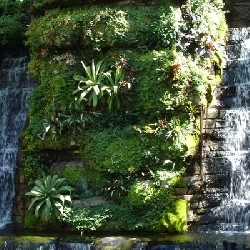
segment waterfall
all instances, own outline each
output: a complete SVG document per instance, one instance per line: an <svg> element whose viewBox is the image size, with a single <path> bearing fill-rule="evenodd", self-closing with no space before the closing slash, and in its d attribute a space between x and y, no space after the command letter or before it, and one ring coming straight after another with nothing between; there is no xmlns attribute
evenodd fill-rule
<svg viewBox="0 0 250 250"><path fill-rule="evenodd" d="M15 180L15 171L17 167L16 163L18 148L18 139L23 128L26 120L28 109L28 103L29 95L34 85L34 81L28 77L27 70L28 56L21 56L16 58L10 57L5 57L2 61L0 67L0 126L1 130L0 143L0 228L3 228L7 224L12 222L12 213L13 201L15 193L15 188L14 184Z"/></svg>
<svg viewBox="0 0 250 250"><path fill-rule="evenodd" d="M250 139L250 38L250 29L246 28L236 29L237 28L231 30L228 48L228 65L223 84L226 84L228 88L233 89L233 98L226 104L227 108L224 115L225 123L225 128L223 134L224 139L223 146L225 150L225 156L229 162L230 174L230 184L228 197L224 200L216 211L220 216L224 223L223 229L228 230L248 230L250 223Z"/></svg>

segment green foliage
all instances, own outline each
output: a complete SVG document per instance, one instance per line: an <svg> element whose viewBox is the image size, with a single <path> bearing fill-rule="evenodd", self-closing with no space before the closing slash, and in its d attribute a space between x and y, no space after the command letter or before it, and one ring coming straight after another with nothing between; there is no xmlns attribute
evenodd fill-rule
<svg viewBox="0 0 250 250"><path fill-rule="evenodd" d="M37 154L39 153L34 154L30 153L27 153L24 158L23 163L23 168L24 168L23 172L25 180L29 185L34 184L34 180L40 177L41 177L44 172L48 171L49 166L51 162L50 161L47 154L41 154L43 153Z"/></svg>
<svg viewBox="0 0 250 250"><path fill-rule="evenodd" d="M86 136L86 142L85 146L81 152L84 160L92 162L92 168L101 172L114 173L118 173L122 175L129 174L129 169L131 166L135 168L136 171L142 167L142 143L140 139L131 126L126 128L119 128L111 129L103 131L94 131Z"/></svg>
<svg viewBox="0 0 250 250"><path fill-rule="evenodd" d="M179 180L195 155L199 141L199 111L211 103L215 84L219 81L222 71L222 64L220 47L217 41L225 35L225 19L222 10L223 4L221 0L188 0L181 9L168 7L170 1L161 1L161 8L157 5L140 8L133 6L109 8L103 5L92 7L57 9L33 20L27 32L27 44L30 48L32 60L29 65L29 71L32 76L39 80L39 84L32 94L30 108L28 127L23 134L25 149L31 151L47 148L68 147L72 138L81 145L80 154L86 166L83 172L73 167L67 168L61 173L73 185L85 176L93 194L100 194L120 204L105 205L92 208L75 208L63 214L62 220L68 223L75 229L82 231L105 230L140 230L181 232L185 230L186 220L186 202L176 200L173 196L173 189L178 185L184 185ZM62 7L72 3L71 0L53 1L46 1L35 0L38 9ZM31 170L37 163L27 157L27 176L32 176ZM82 197L89 194L83 189L84 193L77 195ZM76 5L88 2L76 1ZM82 70L80 60L84 61ZM102 0L94 2L104 4ZM210 76L215 72L217 77Z"/></svg>
<svg viewBox="0 0 250 250"><path fill-rule="evenodd" d="M156 7L152 8L144 8L139 9L134 7L128 7L119 9L101 8L94 7L90 8L70 10L59 10L32 21L27 32L28 39L26 44L31 47L32 52L39 51L43 48L55 48L70 47L80 45L99 51L104 48L117 47L136 47L143 48L155 46L172 46L176 41L176 28L173 29L170 23L175 21L173 12L173 9ZM167 27L171 27L170 31ZM164 33L168 30L167 34Z"/></svg>
<svg viewBox="0 0 250 250"><path fill-rule="evenodd" d="M162 47L170 47L174 46L176 42L179 38L180 28L180 21L179 23L181 13L173 8L174 7L169 7L167 8L162 8L160 13L159 11L160 19L156 22L158 23L153 24L154 35L158 40L157 46Z"/></svg>
<svg viewBox="0 0 250 250"><path fill-rule="evenodd" d="M28 212L28 213L25 218L24 224L24 228L28 229L32 229L36 228L37 224L37 219L33 213L32 212Z"/></svg>
<svg viewBox="0 0 250 250"><path fill-rule="evenodd" d="M84 97L88 96L88 100L89 104L93 106L93 109L96 109L98 102L99 98L100 100L104 94L106 87L103 83L105 78L105 74L103 66L102 61L99 61L96 65L93 60L90 68L90 66L86 66L83 62L81 62L85 72L86 76L86 78L80 75L76 75L74 76L74 80L79 81L78 89L81 93L79 100L87 99Z"/></svg>
<svg viewBox="0 0 250 250"><path fill-rule="evenodd" d="M177 200L172 207L172 208L164 213L162 218L161 221L164 227L170 232L182 232L186 231L187 227L187 210L188 206L187 205L187 201L183 200Z"/></svg>
<svg viewBox="0 0 250 250"><path fill-rule="evenodd" d="M0 4L0 45L3 46L10 45L14 46L21 45L21 41L22 41L24 37L24 33L26 29L25 25L27 17L22 7L24 5L21 1L11 0L7 0L5 1L1 1Z"/></svg>
<svg viewBox="0 0 250 250"><path fill-rule="evenodd" d="M97 211L81 207L83 208L78 208L74 210L67 213L63 214L62 218L61 218L63 222L66 222L70 224L76 229L82 232L89 231L95 231L101 228L106 222L109 215L108 211L103 210Z"/></svg>
<svg viewBox="0 0 250 250"><path fill-rule="evenodd" d="M35 208L35 216L40 217L42 221L47 221L54 220L65 213L65 212L69 207L71 203L71 196L66 193L70 193L74 190L72 187L65 185L65 178L60 178L56 175L53 176L49 175L50 176L45 176L36 180L35 185L30 192L28 192L25 194L32 197L31 203L29 209L34 206Z"/></svg>
<svg viewBox="0 0 250 250"><path fill-rule="evenodd" d="M128 231L158 231L161 226L161 217L164 210L169 208L169 203L165 203L165 207L157 205L155 207L151 207L150 210L133 209L129 205L125 204L117 205L116 204L110 205L103 205L98 207L86 208L81 207L73 209L68 213L64 214L61 221L68 223L74 229L78 230L82 232L99 231L107 231L105 230L119 231L123 230Z"/></svg>
<svg viewBox="0 0 250 250"><path fill-rule="evenodd" d="M128 192L128 201L130 205L134 207L141 208L145 207L152 206L152 204L159 204L168 198L168 190L164 188L162 188L156 187L152 181L138 181L131 186Z"/></svg>
<svg viewBox="0 0 250 250"><path fill-rule="evenodd" d="M184 47L186 46L193 51L195 50L201 54L204 54L208 50L214 50L216 45L215 42L222 39L225 37L226 27L225 16L222 10L224 4L222 0L204 0L206 1L198 0L193 1L187 1L183 8L186 17L185 20L186 20L182 29L183 34L182 39Z"/></svg>
<svg viewBox="0 0 250 250"><path fill-rule="evenodd" d="M160 100L164 94L170 87L168 83L168 78L170 77L169 72L161 69L166 69L170 66L173 59L173 52L169 50L164 50L160 51L151 51L140 56L135 63L135 64L138 69L138 79L139 85L138 87L137 106L140 111L144 113L149 114L156 116L156 111L164 110L164 105Z"/></svg>
<svg viewBox="0 0 250 250"><path fill-rule="evenodd" d="M69 129L73 130L72 136L83 128L88 124L92 122L92 120L97 114L86 110L84 105L75 100L74 92L76 85L73 80L75 60L75 56L70 53L64 53L60 55L54 55L51 60L44 56L39 55L30 62L29 67L29 71L31 75L40 80L40 84L33 92L31 96L30 104L29 119L30 117L29 125L24 134L24 143L35 148L35 147L39 147L39 140L42 145L41 138L45 138L45 137L54 139L53 144L56 140L60 140L61 147L65 144L62 140L63 138L56 137L56 135L66 134Z"/></svg>
<svg viewBox="0 0 250 250"><path fill-rule="evenodd" d="M61 174L66 180L74 185L75 184L78 182L80 182L81 178L83 178L85 175L85 169L81 167L77 166L74 167L70 166L68 167L66 167L61 173Z"/></svg>
<svg viewBox="0 0 250 250"><path fill-rule="evenodd" d="M111 70L107 71L102 61L98 61L96 65L92 59L91 67L86 65L82 62L81 62L85 72L86 77L79 75L74 75L74 80L79 81L78 90L74 92L81 92L79 99L80 102L87 99L90 106L95 110L99 104L99 107L105 106L106 102L108 105L108 109L111 110L113 108L119 109L121 105L121 88L125 89L127 84L130 89L130 85L125 83L123 74L121 68L119 67L116 68L115 71Z"/></svg>
<svg viewBox="0 0 250 250"><path fill-rule="evenodd" d="M108 204L96 207L88 208L79 207L77 208L73 208L69 213L65 213L62 217L63 222L70 224L75 229L83 232L96 231L103 231L107 230L118 231L124 230L129 231L159 231L166 230L169 232L182 232L186 230L186 222L187 202L183 200L177 200L168 193L163 191L162 189L159 195L149 203L149 207L147 209L144 205L132 206L132 207L124 202L120 205L114 204Z"/></svg>

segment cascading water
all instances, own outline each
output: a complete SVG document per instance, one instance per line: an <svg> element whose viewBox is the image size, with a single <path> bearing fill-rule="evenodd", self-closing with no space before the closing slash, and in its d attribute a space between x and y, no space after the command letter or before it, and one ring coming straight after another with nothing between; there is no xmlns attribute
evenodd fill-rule
<svg viewBox="0 0 250 250"><path fill-rule="evenodd" d="M230 171L230 185L228 197L222 203L217 211L217 212L224 221L224 230L248 230L250 225L250 142L250 61L250 29L246 28L239 29L232 29L229 41L228 58L229 56L227 72L225 76L225 81L228 87L234 90L234 98L226 105L228 108L225 112L225 123L224 136L225 140L223 144L226 157L229 163Z"/></svg>
<svg viewBox="0 0 250 250"><path fill-rule="evenodd" d="M27 66L28 58L25 56L21 56L17 58L7 57L2 60L0 70L0 126L1 130L0 145L0 228L2 228L12 220L12 214L13 200L15 192L14 184L18 146L18 139L24 126L28 110L28 101L29 95L34 86L34 82L27 74Z"/></svg>

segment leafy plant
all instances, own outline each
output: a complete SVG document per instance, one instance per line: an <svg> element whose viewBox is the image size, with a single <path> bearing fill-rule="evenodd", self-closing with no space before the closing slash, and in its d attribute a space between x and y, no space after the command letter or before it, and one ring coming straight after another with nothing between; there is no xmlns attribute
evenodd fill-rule
<svg viewBox="0 0 250 250"><path fill-rule="evenodd" d="M42 178L35 180L35 185L30 192L28 192L25 194L32 197L31 202L29 209L34 206L35 208L35 216L40 218L44 221L54 220L58 218L65 213L65 212L69 207L71 203L71 198L70 193L74 190L71 186L65 185L65 178L60 178L56 175L53 176L49 175Z"/></svg>
<svg viewBox="0 0 250 250"><path fill-rule="evenodd" d="M81 61L83 67L86 75L86 77L79 75L74 75L74 80L79 81L78 89L74 93L81 92L79 99L81 101L87 99L90 106L95 110L101 101L104 107L106 101L109 109L116 108L116 109L120 108L121 103L120 88L124 87L125 84L129 89L131 84L127 84L124 80L124 76L120 67L116 68L115 73L111 70L106 71L105 65L102 61L98 61L96 65L93 59L91 66L87 66Z"/></svg>
<svg viewBox="0 0 250 250"><path fill-rule="evenodd" d="M119 109L121 105L121 95L119 92L119 91L121 87L130 89L131 85L130 84L125 82L124 80L124 76L121 67L117 67L115 71L116 72L110 71L105 74L108 80L108 85L106 90L108 94L107 103L108 101L108 106L109 110L114 109Z"/></svg>
<svg viewBox="0 0 250 250"><path fill-rule="evenodd" d="M104 83L104 79L106 78L104 69L104 65L102 61L98 61L96 65L93 59L92 62L91 66L86 66L81 60L81 63L84 69L86 76L87 77L84 77L80 75L76 75L74 76L74 80L79 81L78 89L76 92L80 91L81 93L80 98L78 99L82 100L88 97L88 101L90 105L92 105L93 109L96 109L98 102L101 98L103 95L106 88L105 84Z"/></svg>
<svg viewBox="0 0 250 250"><path fill-rule="evenodd" d="M34 184L34 180L41 177L43 174L47 172L51 163L51 161L48 156L47 154L41 153L40 154L36 153L35 154L28 151L27 151L24 157L23 164L23 171L25 180L29 185L33 185Z"/></svg>
<svg viewBox="0 0 250 250"><path fill-rule="evenodd" d="M148 181L138 181L133 184L130 188L128 192L128 196L127 198L130 205L134 207L145 207L143 208L152 206L157 203L159 204L165 202L169 199L170 195L169 194L169 190L162 188L156 187L154 183L152 181L146 180Z"/></svg>

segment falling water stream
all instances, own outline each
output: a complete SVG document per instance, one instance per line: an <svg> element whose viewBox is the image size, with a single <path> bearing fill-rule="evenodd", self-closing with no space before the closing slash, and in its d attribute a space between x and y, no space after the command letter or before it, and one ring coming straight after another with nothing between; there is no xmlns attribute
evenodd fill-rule
<svg viewBox="0 0 250 250"><path fill-rule="evenodd" d="M18 148L18 139L23 128L26 120L28 108L28 97L34 85L34 81L29 78L27 74L27 66L28 58L25 56L21 56L17 57L6 57L1 61L0 72L0 129L1 127L0 134L0 228L3 228L7 224L12 222L12 215L13 201L15 193L14 183Z"/></svg>
<svg viewBox="0 0 250 250"><path fill-rule="evenodd" d="M228 58L228 69L225 77L225 81L229 88L233 89L234 93L230 103L227 104L228 108L225 112L224 147L226 149L225 156L228 159L230 171L230 182L229 195L222 203L219 209L220 215L224 221L223 230L236 231L245 231L249 230L250 208L250 38L249 34L250 30L247 28L243 28L239 29L232 29L229 41Z"/></svg>

